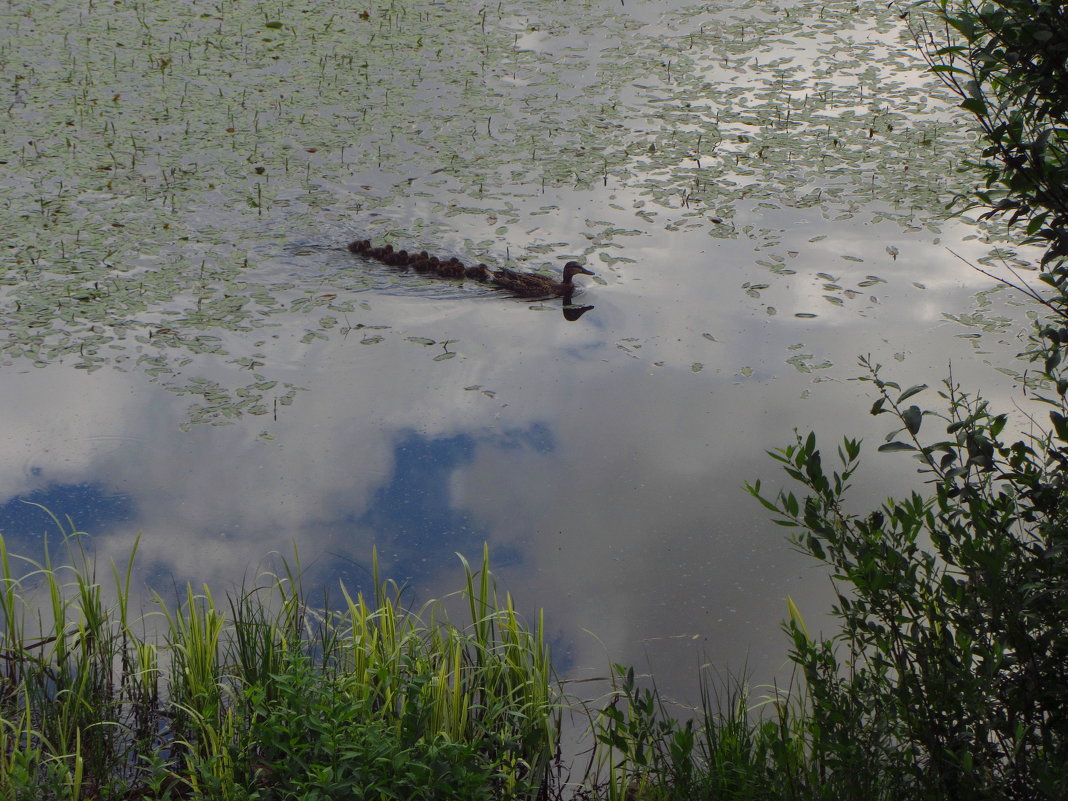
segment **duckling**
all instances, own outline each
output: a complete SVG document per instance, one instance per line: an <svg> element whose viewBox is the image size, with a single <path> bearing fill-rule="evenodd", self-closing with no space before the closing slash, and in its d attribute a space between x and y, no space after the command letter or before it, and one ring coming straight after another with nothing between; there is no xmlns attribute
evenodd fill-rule
<svg viewBox="0 0 1068 801"><path fill-rule="evenodd" d="M465 274L464 264L454 257L442 263L437 271L438 276L449 279L463 278Z"/></svg>
<svg viewBox="0 0 1068 801"><path fill-rule="evenodd" d="M410 259L409 267L417 272L422 273L430 271L429 258L423 254L417 254Z"/></svg>
<svg viewBox="0 0 1068 801"><path fill-rule="evenodd" d="M483 262L475 266L465 268L464 274L466 278L484 283L490 282L490 272L488 267Z"/></svg>

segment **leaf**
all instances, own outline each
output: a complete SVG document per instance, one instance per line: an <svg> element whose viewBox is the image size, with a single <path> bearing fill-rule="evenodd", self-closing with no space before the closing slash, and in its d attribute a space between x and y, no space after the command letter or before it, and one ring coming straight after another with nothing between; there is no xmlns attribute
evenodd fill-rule
<svg viewBox="0 0 1068 801"><path fill-rule="evenodd" d="M1066 418L1058 412L1054 411L1050 413L1050 418L1056 432L1058 439L1063 442L1068 440L1068 418Z"/></svg>
<svg viewBox="0 0 1068 801"><path fill-rule="evenodd" d="M792 598L787 595L787 607L790 620L804 635L807 639L811 639L801 612Z"/></svg>
<svg viewBox="0 0 1068 801"><path fill-rule="evenodd" d="M1044 362L1044 370L1047 374L1052 372L1060 363L1062 359L1062 355L1059 348L1052 348Z"/></svg>
<svg viewBox="0 0 1068 801"><path fill-rule="evenodd" d="M929 67L929 71L936 73L946 73L961 74L968 75L967 71L963 69L949 65L937 65Z"/></svg>
<svg viewBox="0 0 1068 801"><path fill-rule="evenodd" d="M877 450L881 452L916 451L916 447L910 444L899 441L893 441L879 446Z"/></svg>
<svg viewBox="0 0 1068 801"><path fill-rule="evenodd" d="M990 431L991 436L995 438L1001 433L1007 421L1007 415L1001 414L996 417L991 424Z"/></svg>
<svg viewBox="0 0 1068 801"><path fill-rule="evenodd" d="M917 434L920 428L922 421L922 412L918 406L912 405L901 413L901 418L909 432L913 435Z"/></svg>
<svg viewBox="0 0 1068 801"><path fill-rule="evenodd" d="M898 404L911 397L928 388L928 385L924 384L915 385L902 392L897 399Z"/></svg>

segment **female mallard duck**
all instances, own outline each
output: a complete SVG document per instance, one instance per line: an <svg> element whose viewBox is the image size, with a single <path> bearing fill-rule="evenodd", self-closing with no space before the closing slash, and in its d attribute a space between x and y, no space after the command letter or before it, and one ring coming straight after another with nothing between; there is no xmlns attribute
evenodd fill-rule
<svg viewBox="0 0 1068 801"><path fill-rule="evenodd" d="M518 272L507 268L501 268L489 271L489 282L510 292L517 297L536 298L571 295L576 288L572 278L577 274L594 275L594 273L572 260L564 266L562 282L551 277L539 274Z"/></svg>
<svg viewBox="0 0 1068 801"><path fill-rule="evenodd" d="M572 260L564 266L562 282L543 274L519 272L506 268L493 269L484 264L468 267L455 257L444 260L431 256L425 251L413 255L404 250L396 251L388 244L380 248L372 247L369 240L356 240L347 246L352 253L375 259L389 265L414 270L421 273L431 273L448 279L465 278L492 285L505 290L517 297L530 298L544 298L558 296L569 297L576 288L572 278L577 274L594 275L594 273Z"/></svg>

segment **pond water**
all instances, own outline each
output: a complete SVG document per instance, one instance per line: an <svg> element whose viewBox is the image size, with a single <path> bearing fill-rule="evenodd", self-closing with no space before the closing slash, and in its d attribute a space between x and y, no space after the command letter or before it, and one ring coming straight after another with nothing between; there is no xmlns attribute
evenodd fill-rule
<svg viewBox="0 0 1068 801"><path fill-rule="evenodd" d="M605 675L613 660L651 670L669 695L693 699L698 664L750 670L758 681L781 673L787 645L778 628L789 595L816 626L831 597L828 581L741 488L745 480L781 481L765 450L789 444L794 429L819 431L827 447L848 433L878 444L887 426L872 419L856 356L869 353L903 384L936 383L947 374L995 399L1013 391L1012 355L1021 350L1026 311L956 256L990 265L1022 258L966 220L944 221L947 198L977 181L961 164L976 152L967 124L913 54L899 10L878 2L547 2L451 3L417 0L341 5L323 0L205 0L15 3L0 9L0 53L8 110L0 119L2 186L0 526L11 551L37 558L60 534L41 506L85 532L99 557L123 561L139 536L141 584L162 592L185 580L225 589L297 548L308 586L367 589L373 545L385 575L407 584L415 601L460 588L459 552L476 562L487 542L500 584L528 614L543 607L560 672L574 678ZM549 273L575 258L594 270L573 303L593 307L572 320L560 301L519 301L470 282L432 280L351 255L344 246L353 238ZM858 486L858 506L913 486L904 456L871 454Z"/></svg>

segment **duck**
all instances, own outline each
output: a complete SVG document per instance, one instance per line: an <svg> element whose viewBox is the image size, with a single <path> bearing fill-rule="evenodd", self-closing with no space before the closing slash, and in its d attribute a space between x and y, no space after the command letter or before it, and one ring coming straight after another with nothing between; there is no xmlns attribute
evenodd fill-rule
<svg viewBox="0 0 1068 801"><path fill-rule="evenodd" d="M570 261L565 264L563 272L563 280L559 281L552 277L540 274L519 272L506 268L501 268L489 271L489 283L508 291L516 297L531 298L539 298L559 296L570 296L576 289L573 279L576 274L596 275L575 261Z"/></svg>
<svg viewBox="0 0 1068 801"><path fill-rule="evenodd" d="M502 267L495 269L483 263L468 267L457 258L441 259L430 255L425 251L411 254L405 250L395 251L389 243L383 247L372 247L370 240L355 240L348 245L348 251L406 270L412 269L420 273L432 273L440 277L450 279L467 279L487 284L507 291L515 297L535 299L559 296L569 298L576 289L573 279L576 274L596 275L574 260L565 264L561 281L543 274L521 272Z"/></svg>

